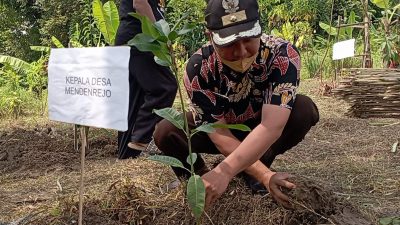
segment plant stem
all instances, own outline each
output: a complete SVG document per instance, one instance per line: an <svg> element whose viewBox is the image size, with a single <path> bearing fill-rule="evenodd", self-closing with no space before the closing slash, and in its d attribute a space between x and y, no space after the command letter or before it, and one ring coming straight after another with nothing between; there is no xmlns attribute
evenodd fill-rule
<svg viewBox="0 0 400 225"><path fill-rule="evenodd" d="M185 133L188 141L189 155L190 159L190 163L191 169L190 167L191 175L194 175L194 165L192 156L191 139L189 126L184 103L182 91L179 83L178 74L178 67L177 69L175 54L174 54L172 45L168 45L168 47L170 54L172 62L172 68L177 84L179 93L180 101L183 113L185 128Z"/></svg>

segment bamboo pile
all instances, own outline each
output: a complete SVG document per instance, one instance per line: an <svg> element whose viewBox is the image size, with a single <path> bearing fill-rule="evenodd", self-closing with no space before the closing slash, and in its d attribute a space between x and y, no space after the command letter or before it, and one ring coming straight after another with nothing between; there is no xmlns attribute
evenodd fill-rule
<svg viewBox="0 0 400 225"><path fill-rule="evenodd" d="M381 117L382 118L400 118L400 69L380 69L358 68L356 69L343 69L344 77L339 83L338 87L333 90L334 95L348 102L351 106L348 111L349 115L361 118Z"/></svg>

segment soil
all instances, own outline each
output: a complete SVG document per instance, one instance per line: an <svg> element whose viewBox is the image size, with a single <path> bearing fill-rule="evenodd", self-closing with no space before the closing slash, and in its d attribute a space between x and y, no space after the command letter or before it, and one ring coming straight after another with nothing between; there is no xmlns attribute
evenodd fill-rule
<svg viewBox="0 0 400 225"><path fill-rule="evenodd" d="M277 158L273 165L273 170L287 172L295 175L292 181L296 183L297 189L287 192L295 209L285 209L274 202L269 195L253 195L240 178L234 178L225 193L207 213L202 219L203 224L263 224L280 225L315 224L360 225L377 224L378 218L400 215L400 152L392 153L390 148L400 137L400 120L392 119L361 119L345 117L345 104L330 97L315 95L318 91L318 85L303 83L307 89L306 94L313 97L320 109L321 119L317 126L312 129L303 142L288 152ZM0 129L0 225L45 224L77 224L78 206L78 193L80 173L80 152L73 148L73 126L50 122L30 123L22 120L18 122L1 123ZM100 129L91 129L89 139L90 147L86 155L84 220L87 225L153 224L194 224L193 217L184 200L185 192L183 186L167 191L166 186L176 179L169 167L147 160L145 156L132 160L116 160L116 133ZM210 166L220 161L223 157L204 155Z"/></svg>

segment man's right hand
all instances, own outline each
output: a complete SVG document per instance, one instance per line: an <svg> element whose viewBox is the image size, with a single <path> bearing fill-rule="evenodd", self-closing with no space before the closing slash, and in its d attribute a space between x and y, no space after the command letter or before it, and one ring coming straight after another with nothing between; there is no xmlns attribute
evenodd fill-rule
<svg viewBox="0 0 400 225"><path fill-rule="evenodd" d="M289 178L293 176L287 173L275 172L269 171L271 172L266 173L265 176L263 183L266 187L271 195L278 203L279 204L286 208L292 208L292 207L289 201L289 197L283 193L282 194L281 187L285 187L289 189L293 189L296 188L296 185L292 183L287 180Z"/></svg>
<svg viewBox="0 0 400 225"><path fill-rule="evenodd" d="M205 187L206 193L206 201L205 208L207 208L211 206L225 191L232 177L225 173L224 172L218 165L217 167L203 175L202 178Z"/></svg>

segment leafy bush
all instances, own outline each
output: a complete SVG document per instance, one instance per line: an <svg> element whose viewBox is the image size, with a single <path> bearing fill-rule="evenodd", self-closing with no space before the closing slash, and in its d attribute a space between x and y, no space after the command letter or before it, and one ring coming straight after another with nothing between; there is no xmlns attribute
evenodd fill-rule
<svg viewBox="0 0 400 225"><path fill-rule="evenodd" d="M24 83L26 83L23 77L20 75L13 69L9 66L6 65L1 68L0 73L0 117L9 117L18 118L20 115L25 114L31 111L38 111L40 106L37 96L25 88L24 87Z"/></svg>
<svg viewBox="0 0 400 225"><path fill-rule="evenodd" d="M315 52L310 51L303 53L303 64L305 67L306 73L307 71L306 76L303 72L303 78L311 78L320 77L321 72L319 70L322 59L318 54L315 54Z"/></svg>
<svg viewBox="0 0 400 225"><path fill-rule="evenodd" d="M188 56L192 55L196 51L204 44L206 43L208 39L204 33L205 29L204 16L204 12L206 5L206 1L202 0L169 0L166 10L166 21L171 24L177 24L178 20L183 17L184 14L187 14L185 21L186 24L197 23L193 31L187 35L183 36L179 41L180 45L184 46L184 55ZM181 23L178 25L178 29L182 29L185 23Z"/></svg>

